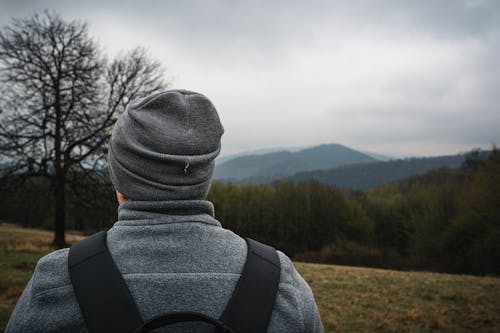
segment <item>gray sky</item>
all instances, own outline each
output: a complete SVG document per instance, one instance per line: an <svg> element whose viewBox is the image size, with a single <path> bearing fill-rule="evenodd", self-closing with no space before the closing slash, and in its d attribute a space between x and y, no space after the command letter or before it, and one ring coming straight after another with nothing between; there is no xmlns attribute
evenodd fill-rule
<svg viewBox="0 0 500 333"><path fill-rule="evenodd" d="M465 151L474 147L490 148L492 143L500 144L500 0L401 1L170 1L44 1L0 0L0 24L7 24L10 16L24 16L45 8L53 9L67 19L83 19L89 21L91 33L111 56L138 45L148 47L153 56L163 62L174 87L198 91L208 96L218 109L226 131L223 138L223 154L268 147L307 146L325 143L339 143L358 149L399 156L451 154Z"/></svg>

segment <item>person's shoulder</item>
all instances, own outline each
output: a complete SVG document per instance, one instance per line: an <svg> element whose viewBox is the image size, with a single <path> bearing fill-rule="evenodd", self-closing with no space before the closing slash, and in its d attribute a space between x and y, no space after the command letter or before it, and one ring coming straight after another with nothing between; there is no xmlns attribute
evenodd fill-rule
<svg viewBox="0 0 500 333"><path fill-rule="evenodd" d="M295 268L292 261L285 253L281 251L276 249L278 256L280 264L280 285L288 285L294 288L302 287L304 280L300 276L300 275Z"/></svg>
<svg viewBox="0 0 500 333"><path fill-rule="evenodd" d="M281 251L277 250L277 253L280 261L281 271L280 284L289 284L295 287L296 281L295 274L298 274L297 273L290 258L284 253Z"/></svg>
<svg viewBox="0 0 500 333"><path fill-rule="evenodd" d="M32 289L32 294L37 295L43 293L52 289L57 288L71 284L68 271L68 257L69 249L65 248L50 253L44 256L38 261L33 274Z"/></svg>
<svg viewBox="0 0 500 333"><path fill-rule="evenodd" d="M296 289L302 294L304 290L310 292L310 287L304 279L296 269L291 259L284 253L278 250L277 252L280 260L281 269L281 273L280 284L289 284Z"/></svg>
<svg viewBox="0 0 500 333"><path fill-rule="evenodd" d="M301 275L295 268L291 260L287 255L280 251L277 251L280 259L281 268L280 287L281 290L282 285L284 290L291 288L296 299L296 304L300 312L300 316L302 319L302 323L305 331L310 332L322 332L324 331L319 313L311 287L309 285Z"/></svg>

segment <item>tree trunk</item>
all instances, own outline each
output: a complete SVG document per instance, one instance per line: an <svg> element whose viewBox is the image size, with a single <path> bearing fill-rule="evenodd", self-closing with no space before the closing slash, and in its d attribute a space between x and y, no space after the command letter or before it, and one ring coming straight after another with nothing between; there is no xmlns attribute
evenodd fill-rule
<svg viewBox="0 0 500 333"><path fill-rule="evenodd" d="M65 240L65 183L65 176L57 175L54 189L55 201L55 212L54 235L53 246L60 248L67 247L67 244Z"/></svg>
<svg viewBox="0 0 500 333"><path fill-rule="evenodd" d="M54 104L55 118L55 134L54 138L55 158L54 162L55 176L54 188L55 202L55 211L54 234L53 247L62 248L67 246L65 239L65 183L66 177L65 170L63 166L62 155L62 141L63 111L61 108L60 99L61 101L60 92L60 71L58 71L54 84L54 90L55 100Z"/></svg>

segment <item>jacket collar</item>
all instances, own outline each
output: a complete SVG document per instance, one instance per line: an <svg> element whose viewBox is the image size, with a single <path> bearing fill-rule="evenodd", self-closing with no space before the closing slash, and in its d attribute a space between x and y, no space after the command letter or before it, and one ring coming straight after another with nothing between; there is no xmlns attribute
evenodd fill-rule
<svg viewBox="0 0 500 333"><path fill-rule="evenodd" d="M118 210L118 221L114 224L118 226L148 225L171 223L194 222L199 222L221 227L221 223L214 218L214 207L212 203L204 200L179 200L177 201L126 201L119 205Z"/></svg>

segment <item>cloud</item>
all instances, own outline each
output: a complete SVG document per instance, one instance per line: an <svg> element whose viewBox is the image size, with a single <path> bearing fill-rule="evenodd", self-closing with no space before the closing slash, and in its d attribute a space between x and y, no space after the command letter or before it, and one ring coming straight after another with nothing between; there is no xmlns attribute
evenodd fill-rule
<svg viewBox="0 0 500 333"><path fill-rule="evenodd" d="M419 154L454 153L446 149L465 149L479 145L487 147L493 142L500 142L495 125L500 123L500 65L500 2L492 0L429 1L217 1L124 1L118 6L115 2L102 0L81 2L53 1L2 1L1 23L7 23L9 15L22 16L41 8L52 8L69 19L87 19L91 24L92 34L97 37L110 54L138 45L148 46L153 55L161 60L175 79L174 86L201 91L210 97L218 108L226 129L223 148L226 153L247 149L277 146L299 146L333 142L389 153Z"/></svg>

